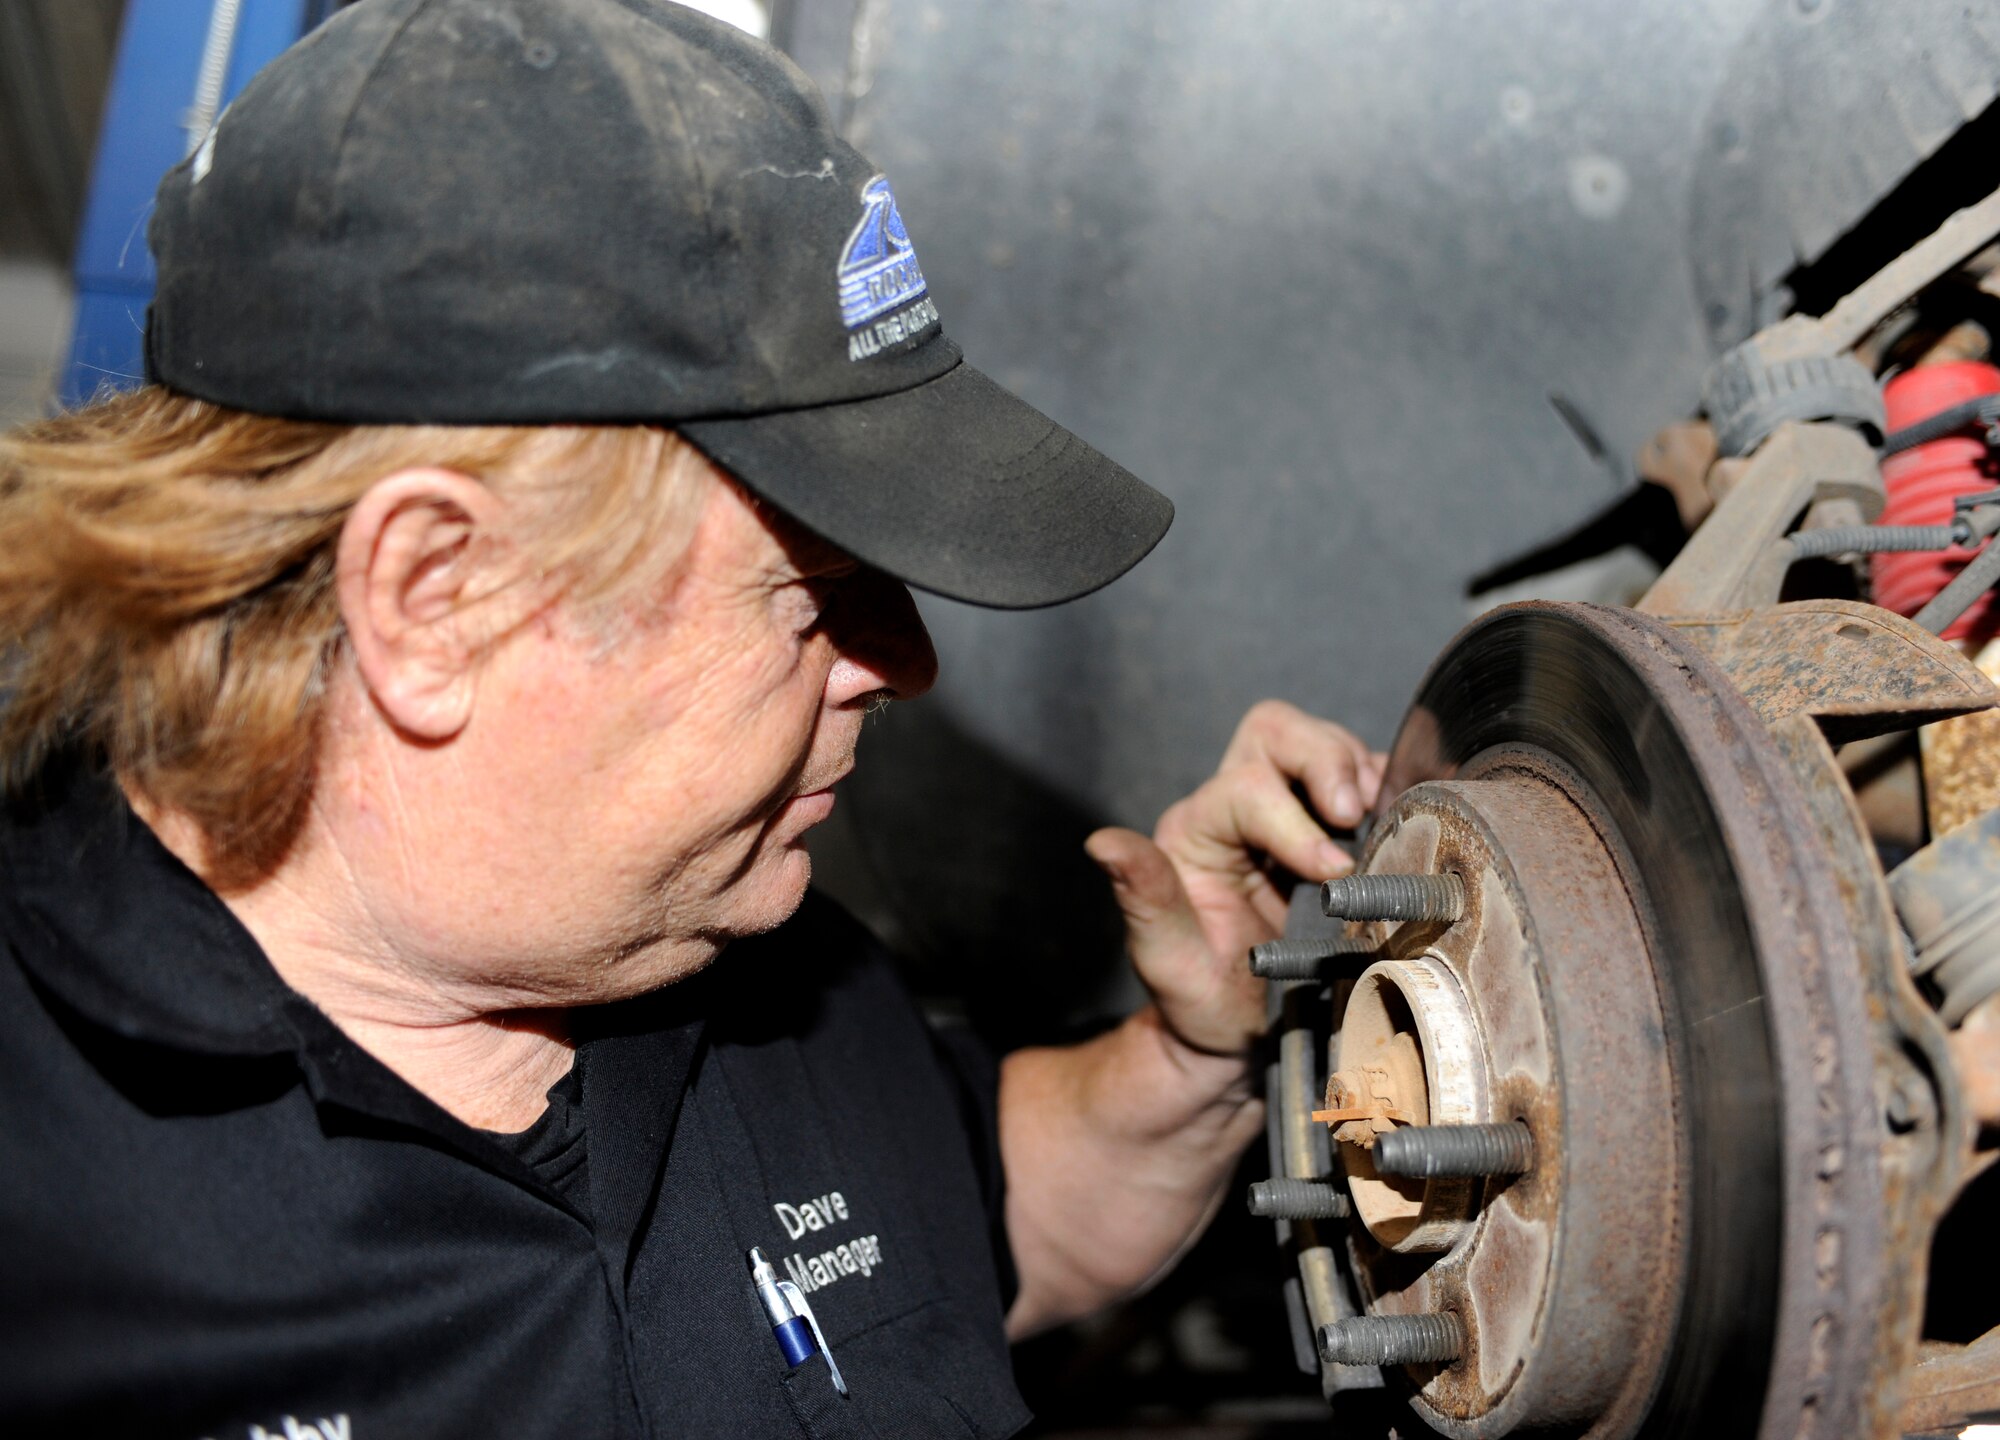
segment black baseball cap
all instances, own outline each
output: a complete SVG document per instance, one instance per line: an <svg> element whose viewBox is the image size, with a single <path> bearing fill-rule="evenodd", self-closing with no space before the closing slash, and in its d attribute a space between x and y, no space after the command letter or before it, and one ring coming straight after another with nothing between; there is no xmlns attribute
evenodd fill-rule
<svg viewBox="0 0 2000 1440"><path fill-rule="evenodd" d="M251 412L353 423L642 423L672 426L760 497L859 558L925 590L1009 609L1057 603L1106 585L1151 550L1173 517L1166 498L965 363L943 327L888 180L836 134L813 84L777 50L699 12L654 0L358 0L262 70L160 189L148 233L160 277L146 327L149 378L193 396Z"/></svg>

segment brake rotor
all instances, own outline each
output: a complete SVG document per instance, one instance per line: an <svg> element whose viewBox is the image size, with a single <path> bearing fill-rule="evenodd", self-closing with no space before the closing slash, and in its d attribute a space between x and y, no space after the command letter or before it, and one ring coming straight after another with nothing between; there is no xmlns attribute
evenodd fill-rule
<svg viewBox="0 0 2000 1440"><path fill-rule="evenodd" d="M1785 751L1713 661L1673 626L1627 610L1538 602L1495 610L1466 630L1430 670L1398 737L1360 873L1458 875L1467 898L1451 922L1294 920L1293 938L1341 934L1371 968L1357 979L1274 987L1281 1012L1272 1122L1275 1173L1333 1184L1352 1197L1351 1221L1292 1220L1281 1228L1300 1265L1294 1316L1316 1327L1354 1315L1448 1314L1464 1339L1455 1359L1391 1367L1424 1421L1445 1435L1489 1438L1527 1430L1594 1436L1812 1437L1878 1434L1881 1356L1910 1348L1884 1248L1893 1230L1880 1169L1882 1130L1866 980L1842 885ZM1368 1113L1426 1114L1442 1100L1456 1123L1524 1122L1533 1136L1534 1167L1518 1177L1383 1182L1370 1163ZM1323 1364L1328 1394L1379 1382L1367 1367Z"/></svg>

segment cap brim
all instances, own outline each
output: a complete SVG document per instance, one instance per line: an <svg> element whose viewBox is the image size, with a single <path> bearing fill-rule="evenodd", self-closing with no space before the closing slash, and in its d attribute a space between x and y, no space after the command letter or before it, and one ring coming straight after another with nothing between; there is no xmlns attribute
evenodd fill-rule
<svg viewBox="0 0 2000 1440"><path fill-rule="evenodd" d="M1170 525L1174 508L1166 497L963 362L936 379L892 395L750 417L682 422L679 432L756 494L863 561L926 591L994 608L1029 608L1059 603L1097 590L1128 570L1150 551Z"/></svg>

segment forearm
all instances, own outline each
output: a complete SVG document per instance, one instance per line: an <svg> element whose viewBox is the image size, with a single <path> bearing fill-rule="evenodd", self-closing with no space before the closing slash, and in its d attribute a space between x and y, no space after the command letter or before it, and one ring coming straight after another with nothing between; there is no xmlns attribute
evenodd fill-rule
<svg viewBox="0 0 2000 1440"><path fill-rule="evenodd" d="M1016 1339L1085 1314L1146 1287L1177 1259L1211 1218L1242 1149L1262 1128L1263 1104L1253 1093L1248 1059L1202 1053L1177 1040L1150 1005L1115 1029L1083 1045L1016 1051L1002 1066L999 1107L1002 1156L1007 1175L1006 1221L1021 1288L1008 1320L1009 1335Z"/></svg>

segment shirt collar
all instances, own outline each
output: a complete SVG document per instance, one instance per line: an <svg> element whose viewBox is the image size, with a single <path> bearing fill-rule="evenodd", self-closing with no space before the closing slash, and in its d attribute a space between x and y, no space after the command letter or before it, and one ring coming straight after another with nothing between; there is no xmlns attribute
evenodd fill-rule
<svg viewBox="0 0 2000 1440"><path fill-rule="evenodd" d="M0 818L0 850L7 872L5 903L20 916L9 937L20 960L38 981L79 1014L125 1037L212 1055L266 1055L296 1049L300 1039L293 1012L308 1003L283 983L252 936L223 902L155 837L102 767L71 755L43 768L25 797L9 802Z"/></svg>
<svg viewBox="0 0 2000 1440"><path fill-rule="evenodd" d="M68 756L44 769L28 797L0 808L0 907L17 914L5 936L32 976L79 1015L125 1038L216 1056L294 1055L314 1101L430 1132L485 1166L568 1205L505 1148L454 1119L353 1043L325 1015L281 979L252 935L213 891L158 841L102 767ZM580 1013L579 1032L593 1059L583 1078L583 1102L591 1136L591 1192L599 1243L626 1259L674 1131L682 1095L700 1050L709 985L705 976L679 982L665 993Z"/></svg>

